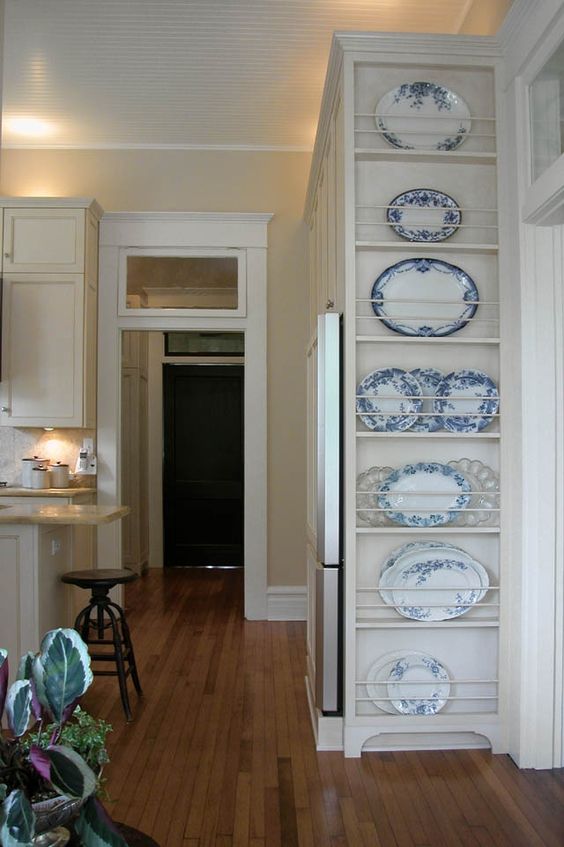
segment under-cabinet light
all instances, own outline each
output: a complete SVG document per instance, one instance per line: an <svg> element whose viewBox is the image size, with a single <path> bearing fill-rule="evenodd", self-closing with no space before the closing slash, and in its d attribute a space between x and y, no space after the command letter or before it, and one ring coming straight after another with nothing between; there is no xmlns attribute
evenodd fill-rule
<svg viewBox="0 0 564 847"><path fill-rule="evenodd" d="M51 135L54 130L53 124L41 119L29 116L21 116L17 117L7 117L4 122L6 128L15 135L33 137L39 138Z"/></svg>

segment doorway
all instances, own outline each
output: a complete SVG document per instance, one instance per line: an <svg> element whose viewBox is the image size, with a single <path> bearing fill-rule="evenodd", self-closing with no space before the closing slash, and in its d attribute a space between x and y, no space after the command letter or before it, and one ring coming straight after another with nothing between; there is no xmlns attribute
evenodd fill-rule
<svg viewBox="0 0 564 847"><path fill-rule="evenodd" d="M241 566L244 562L244 460L243 365L207 365L163 364L163 493L164 567L205 566Z"/></svg>
<svg viewBox="0 0 564 847"><path fill-rule="evenodd" d="M267 619L267 422L266 418L267 372L266 302L267 298L267 227L271 214L255 213L110 212L104 215L100 228L99 336L98 341L98 503L102 505L121 502L121 487L120 366L122 333L129 331L185 332L193 330L243 332L245 341L244 407L245 411L244 560L245 616L250 619ZM195 253L199 255L236 254L239 258L239 285L236 309L177 309L169 304L156 308L132 308L127 305L127 264L129 256L141 254L146 255L177 255ZM100 526L98 533L98 561L102 567L119 567L121 563L121 527L117 523Z"/></svg>

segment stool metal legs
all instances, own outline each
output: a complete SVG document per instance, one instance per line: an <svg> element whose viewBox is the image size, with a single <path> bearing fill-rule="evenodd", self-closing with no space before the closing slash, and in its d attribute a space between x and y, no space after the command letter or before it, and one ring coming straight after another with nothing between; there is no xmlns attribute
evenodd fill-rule
<svg viewBox="0 0 564 847"><path fill-rule="evenodd" d="M89 605L80 612L75 621L75 628L80 634L84 642L89 645L113 645L113 652L90 652L90 656L93 661L115 661L116 671L92 670L95 675L110 675L118 677L121 699L127 721L132 720L126 681L130 673L138 695L143 695L137 671L129 629L123 610L119 605L110 600L106 590L94 589ZM104 638L107 629L111 630L111 638ZM91 637L92 629L97 637Z"/></svg>

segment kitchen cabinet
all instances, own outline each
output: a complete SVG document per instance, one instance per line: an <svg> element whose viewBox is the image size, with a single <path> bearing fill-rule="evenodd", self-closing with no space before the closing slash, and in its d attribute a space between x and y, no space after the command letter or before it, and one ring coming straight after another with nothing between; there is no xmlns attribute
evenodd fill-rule
<svg viewBox="0 0 564 847"><path fill-rule="evenodd" d="M433 370L440 380L448 373L470 370L487 374L498 388L511 392L512 373L501 356L500 308L511 290L499 272L496 96L501 57L497 48L450 37L394 36L393 49L387 35L369 34L335 36L326 83L306 205L306 219L310 228L310 359L315 347L316 313L327 310L343 312L343 384L344 682L343 746L346 755L359 756L362 749L403 749L490 746L496 751L506 750L507 727L508 581L507 537L498 492L503 489L502 440L509 426L495 409L483 428L420 424L437 411L432 400L417 408L429 417L394 425L390 410L396 385L382 390L381 416L363 413L357 396L374 390L368 375L396 368L399 374ZM467 607L442 609L445 587L425 596L425 573L416 585L408 581L407 555L413 553L443 576L472 560L472 578L485 574ZM454 463L469 493L453 513L440 512L432 495L440 476L446 477ZM477 309L466 314L464 305L474 297L460 294L465 320L442 333L428 328L449 311L450 296L465 279L475 283ZM382 497L379 488L395 470L424 466L416 494ZM455 226L449 234L436 224L434 201L447 196L453 199ZM341 718L324 717L312 710L320 747L335 742L328 724ZM405 567L390 571L401 585L386 583L384 574L402 555ZM308 502L315 500L315 473L310 469ZM426 294L426 280L439 272L441 281ZM310 516L308 561L312 570L313 529ZM408 407L420 386L402 392ZM314 433L308 436L311 463L315 461ZM315 395L310 391L308 419L314 415ZM314 655L307 657L310 677L315 675ZM308 650L317 636L309 622ZM412 207L396 205L410 193ZM410 524L409 502L418 503ZM450 101L460 122L448 115ZM419 233L405 235L408 224ZM388 283L392 294L380 293Z"/></svg>
<svg viewBox="0 0 564 847"><path fill-rule="evenodd" d="M2 367L0 389L0 425L30 427L95 427L96 417L97 256L98 226L101 210L94 201L78 199L24 198L3 198L0 202L3 219L2 273L3 277L2 330Z"/></svg>
<svg viewBox="0 0 564 847"><path fill-rule="evenodd" d="M0 507L32 505L36 506L85 505L94 505L96 501L96 491L92 489L50 489L33 491L29 489L5 488L0 490ZM64 549L64 554L72 564L67 569L73 568L83 570L96 568L96 528L89 525L73 525L66 528L65 543L69 547ZM78 613L85 604L83 591L75 586L65 585L57 590L55 607L59 610L64 607L66 619L72 625ZM8 543L6 550L12 549ZM18 565L18 569L24 566Z"/></svg>
<svg viewBox="0 0 564 847"><path fill-rule="evenodd" d="M9 651L12 676L15 676L20 655L28 651L37 652L42 636L50 629L62 626L72 626L76 612L73 606L73 596L60 581L61 574L72 569L82 569L82 563L73 558L73 533L78 529L95 530L96 526L121 519L128 511L120 506L104 507L79 503L65 504L62 498L48 498L49 510L32 498L24 497L10 503L11 498L3 498L0 504L0 577L2 584L0 595L0 645ZM77 589L81 609L87 602L87 592Z"/></svg>

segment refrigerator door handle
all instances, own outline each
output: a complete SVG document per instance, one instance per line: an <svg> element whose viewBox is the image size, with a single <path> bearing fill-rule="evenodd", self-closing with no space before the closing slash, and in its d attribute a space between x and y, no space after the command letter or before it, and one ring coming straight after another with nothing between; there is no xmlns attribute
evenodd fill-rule
<svg viewBox="0 0 564 847"><path fill-rule="evenodd" d="M317 707L325 714L341 714L341 651L342 645L340 595L341 569L337 567L332 568L317 565L316 574L316 600L315 665L315 697Z"/></svg>
<svg viewBox="0 0 564 847"><path fill-rule="evenodd" d="M341 528L340 493L341 484L340 475L340 416L341 412L340 383L340 314L330 313L318 317L317 432L317 546L318 560L324 565L340 565L341 554L340 533Z"/></svg>

